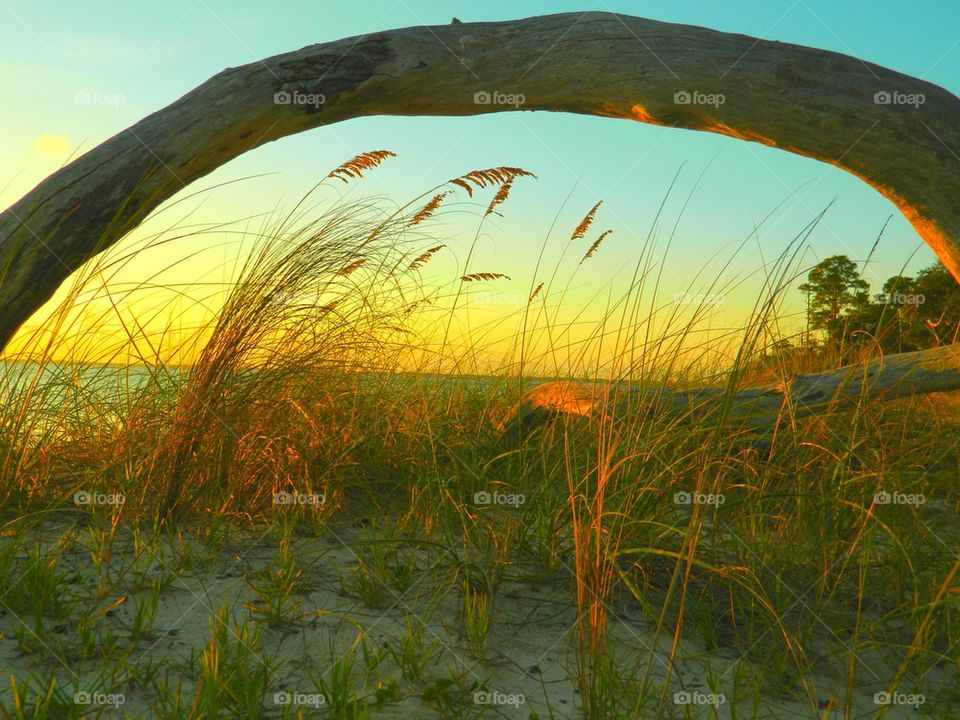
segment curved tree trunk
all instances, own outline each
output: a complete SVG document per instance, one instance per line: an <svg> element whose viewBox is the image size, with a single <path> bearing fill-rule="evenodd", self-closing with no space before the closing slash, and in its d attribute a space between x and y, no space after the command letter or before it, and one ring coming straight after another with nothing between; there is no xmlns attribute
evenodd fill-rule
<svg viewBox="0 0 960 720"><path fill-rule="evenodd" d="M320 44L221 72L180 99L110 139L50 176L0 217L0 348L76 268L141 223L148 213L186 185L246 151L276 139L322 125L369 115L468 115L518 109L574 112L719 133L779 148L830 163L857 175L893 201L954 275L960 280L960 100L945 89L857 59L826 51L620 15L589 12L538 17L517 21L406 28ZM488 94L523 95L524 104L499 104L515 100Z"/></svg>

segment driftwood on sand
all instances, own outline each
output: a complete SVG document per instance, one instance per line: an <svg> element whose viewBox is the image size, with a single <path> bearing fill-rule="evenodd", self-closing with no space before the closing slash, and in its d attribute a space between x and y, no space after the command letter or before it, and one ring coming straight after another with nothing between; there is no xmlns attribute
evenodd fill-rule
<svg viewBox="0 0 960 720"><path fill-rule="evenodd" d="M868 362L850 365L826 372L794 375L788 382L742 389L731 393L726 388L708 387L680 390L655 387L634 387L622 384L555 382L541 384L528 391L500 427L504 440L520 440L552 418L565 415L596 417L602 414L613 418L638 411L655 413L682 419L702 419L712 415L732 428L766 431L772 429L785 417L801 417L869 399L882 400L960 389L960 345L949 345L926 350L878 357Z"/></svg>

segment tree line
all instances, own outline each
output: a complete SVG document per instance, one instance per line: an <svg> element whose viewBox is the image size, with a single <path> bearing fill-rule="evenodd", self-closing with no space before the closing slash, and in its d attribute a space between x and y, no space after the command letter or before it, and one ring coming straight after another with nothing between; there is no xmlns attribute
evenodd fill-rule
<svg viewBox="0 0 960 720"><path fill-rule="evenodd" d="M915 276L897 275L887 278L879 292L871 293L870 285L862 276L856 263L845 255L835 255L824 260L811 269L805 282L798 287L806 299L806 327L799 342L808 348L827 345L842 348L850 348L867 343L879 345L885 352L905 352L954 343L960 330L960 287L943 264L938 262L919 271Z"/></svg>

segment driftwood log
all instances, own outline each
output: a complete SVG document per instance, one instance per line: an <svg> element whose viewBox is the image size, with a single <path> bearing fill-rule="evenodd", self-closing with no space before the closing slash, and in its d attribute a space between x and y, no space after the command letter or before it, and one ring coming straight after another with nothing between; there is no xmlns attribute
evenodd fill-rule
<svg viewBox="0 0 960 720"><path fill-rule="evenodd" d="M580 113L718 133L778 148L829 163L858 176L892 201L960 281L960 99L940 87L846 55L699 28L589 11L496 23L463 23L392 30L317 45L226 70L57 171L0 216L0 349L73 271L126 234L179 190L244 152L287 135L354 118L375 115L464 115L517 110L542 110Z"/></svg>
<svg viewBox="0 0 960 720"><path fill-rule="evenodd" d="M822 373L794 375L788 382L730 392L726 388L706 387L684 390L674 390L658 387L635 387L622 384L555 382L541 384L528 391L500 428L504 441L510 443L522 440L551 419L564 415L596 417L602 414L615 418L640 411L683 420L697 420L712 415L732 428L765 431L773 429L782 418L797 418L835 408L851 407L863 400L888 400L908 396L960 389L960 345L948 345L927 350L878 357L866 363L854 364Z"/></svg>

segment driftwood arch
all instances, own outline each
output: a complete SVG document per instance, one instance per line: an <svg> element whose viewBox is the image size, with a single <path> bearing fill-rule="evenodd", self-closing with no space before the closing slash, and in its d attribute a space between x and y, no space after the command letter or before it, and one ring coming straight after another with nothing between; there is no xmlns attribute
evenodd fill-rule
<svg viewBox="0 0 960 720"><path fill-rule="evenodd" d="M536 17L525 20L398 29L320 44L223 71L182 97L58 170L0 216L0 348L78 266L122 237L180 189L237 156L269 141L323 125L368 115L467 115L517 109L575 112L720 133L821 160L855 174L891 200L960 281L960 99L938 86L842 54L693 27L606 13L587 12ZM482 92L524 96L524 105L483 103Z"/></svg>

